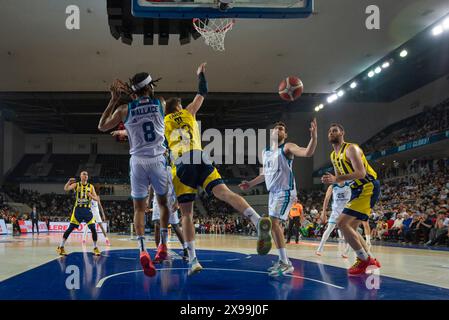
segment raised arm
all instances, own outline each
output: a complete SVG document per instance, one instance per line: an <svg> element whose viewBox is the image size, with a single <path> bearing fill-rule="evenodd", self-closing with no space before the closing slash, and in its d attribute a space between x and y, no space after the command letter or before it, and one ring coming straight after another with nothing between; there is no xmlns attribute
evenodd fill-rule
<svg viewBox="0 0 449 320"><path fill-rule="evenodd" d="M284 149L284 151L288 157L292 155L296 157L312 157L315 151L317 144L317 123L315 118L311 123L310 129L311 138L307 147L306 148L300 147L297 145L293 143L286 143Z"/></svg>
<svg viewBox="0 0 449 320"><path fill-rule="evenodd" d="M115 80L110 88L111 94L111 98L106 109L103 113L101 117L98 125L98 129L103 132L110 130L114 128L122 121L126 118L127 112L127 105L121 105L116 109L115 109L119 103L120 97L121 92L126 92L127 89L125 84L119 80Z"/></svg>
<svg viewBox="0 0 449 320"><path fill-rule="evenodd" d="M327 220L327 216L326 213L329 203L330 199L332 195L332 186L330 185L327 190L325 196L323 203L322 213L321 215L321 219L323 222Z"/></svg>
<svg viewBox="0 0 449 320"><path fill-rule="evenodd" d="M207 81L205 77L205 71L206 63L202 63L198 68L197 70L197 74L199 79L198 88L198 92L194 99L186 108L194 117L202 105L204 100L204 97L207 95L208 91L208 86Z"/></svg>
<svg viewBox="0 0 449 320"><path fill-rule="evenodd" d="M76 187L76 179L74 178L70 178L67 183L66 183L64 187L64 191L70 191L75 189Z"/></svg>

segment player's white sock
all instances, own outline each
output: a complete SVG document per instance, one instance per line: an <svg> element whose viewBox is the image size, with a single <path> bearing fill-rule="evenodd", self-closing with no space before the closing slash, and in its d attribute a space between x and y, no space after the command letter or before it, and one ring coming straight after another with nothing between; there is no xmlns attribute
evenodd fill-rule
<svg viewBox="0 0 449 320"><path fill-rule="evenodd" d="M248 207L243 213L243 214L245 217L250 219L253 224L257 227L258 223L260 219L260 216L252 207Z"/></svg>
<svg viewBox="0 0 449 320"><path fill-rule="evenodd" d="M355 250L355 252L358 258L364 261L366 261L367 260L369 256L367 252L362 248L359 250Z"/></svg>
<svg viewBox="0 0 449 320"><path fill-rule="evenodd" d="M145 247L145 237L143 236L138 236L137 241L138 239L138 245L140 252L142 252L146 250Z"/></svg>
<svg viewBox="0 0 449 320"><path fill-rule="evenodd" d="M168 228L160 228L160 244L164 244L165 245L167 244L168 234Z"/></svg>
<svg viewBox="0 0 449 320"><path fill-rule="evenodd" d="M189 241L191 242L186 242L187 246L188 253L189 257L189 262L192 262L195 257L196 259L195 242L196 241Z"/></svg>
<svg viewBox="0 0 449 320"><path fill-rule="evenodd" d="M184 249L187 249L188 247L187 242L185 242L182 244L182 248Z"/></svg>
<svg viewBox="0 0 449 320"><path fill-rule="evenodd" d="M335 224L333 224L329 223L322 237L321 241L317 250L318 252L322 252L323 250L323 248L330 235L334 229L335 228Z"/></svg>
<svg viewBox="0 0 449 320"><path fill-rule="evenodd" d="M98 247L97 246L97 241L93 241L94 248Z"/></svg>
<svg viewBox="0 0 449 320"><path fill-rule="evenodd" d="M65 245L66 239L63 238L60 244L60 247L64 247Z"/></svg>
<svg viewBox="0 0 449 320"><path fill-rule="evenodd" d="M286 264L288 264L289 260L287 256L286 248L280 248L278 249L279 253L279 257L280 261L281 261Z"/></svg>

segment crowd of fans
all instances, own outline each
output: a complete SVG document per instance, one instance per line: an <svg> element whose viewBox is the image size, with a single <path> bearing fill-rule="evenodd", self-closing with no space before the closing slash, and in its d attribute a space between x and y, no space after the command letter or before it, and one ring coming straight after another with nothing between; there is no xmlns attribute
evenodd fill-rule
<svg viewBox="0 0 449 320"><path fill-rule="evenodd" d="M423 112L394 124L386 129L380 132L361 146L367 155L375 151L386 150L393 147L399 146L407 142L430 136L436 133L449 130L449 99L448 99L432 108L426 108Z"/></svg>

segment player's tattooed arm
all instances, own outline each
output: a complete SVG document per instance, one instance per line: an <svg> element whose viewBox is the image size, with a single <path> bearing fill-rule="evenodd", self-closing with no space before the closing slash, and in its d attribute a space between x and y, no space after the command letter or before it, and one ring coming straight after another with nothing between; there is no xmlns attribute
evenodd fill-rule
<svg viewBox="0 0 449 320"><path fill-rule="evenodd" d="M306 148L300 147L297 145L293 143L286 143L284 148L284 152L285 152L287 156L304 157L311 157L313 156L316 149L317 143L317 122L314 118L309 129L309 130L311 134L311 138L307 147Z"/></svg>
<svg viewBox="0 0 449 320"><path fill-rule="evenodd" d="M116 127L119 123L125 119L128 111L127 109L127 105L121 105L116 109L115 109L120 102L120 97L121 93L128 93L128 87L124 83L117 79L113 83L110 88L111 94L111 98L106 109L103 113L101 117L98 125L98 129L103 132L110 130Z"/></svg>
<svg viewBox="0 0 449 320"><path fill-rule="evenodd" d="M64 191L70 191L75 189L76 187L76 179L74 178L70 178L67 183L66 183L64 187Z"/></svg>
<svg viewBox="0 0 449 320"><path fill-rule="evenodd" d="M332 186L329 186L327 190L323 204L322 214L321 215L321 219L324 223L327 219L327 217L326 213L329 203L330 199L332 195Z"/></svg>
<svg viewBox="0 0 449 320"><path fill-rule="evenodd" d="M205 78L205 71L206 63L202 63L198 68L197 71L197 75L199 78L199 89L197 94L192 102L186 108L191 114L195 116L198 111L201 107L204 101L204 98L208 91L207 84L207 82Z"/></svg>
<svg viewBox="0 0 449 320"><path fill-rule="evenodd" d="M239 185L240 189L244 191L249 189L265 181L265 178L263 174L260 174L255 178L250 181L242 181Z"/></svg>

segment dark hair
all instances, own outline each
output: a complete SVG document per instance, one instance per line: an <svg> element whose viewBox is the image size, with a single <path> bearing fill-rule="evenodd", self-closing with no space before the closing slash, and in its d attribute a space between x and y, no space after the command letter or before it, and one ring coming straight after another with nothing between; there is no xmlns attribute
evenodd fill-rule
<svg viewBox="0 0 449 320"><path fill-rule="evenodd" d="M138 96L142 96L149 92L150 97L154 99L154 89L152 83L151 83L138 90L132 90L134 91L132 92ZM149 75L149 74L145 72L141 72L134 75L130 80L130 86L136 85L146 79Z"/></svg>
<svg viewBox="0 0 449 320"><path fill-rule="evenodd" d="M175 112L178 105L181 104L181 99L176 97L171 97L173 98L169 98L166 102L165 113L167 115Z"/></svg>
<svg viewBox="0 0 449 320"><path fill-rule="evenodd" d="M279 121L275 123L273 127L274 128L278 126L280 126L284 127L286 133L287 131L287 127L285 123L281 121Z"/></svg>
<svg viewBox="0 0 449 320"><path fill-rule="evenodd" d="M332 123L331 122L330 127L337 127L342 131L344 132L345 130L343 126L341 124L337 123Z"/></svg>

